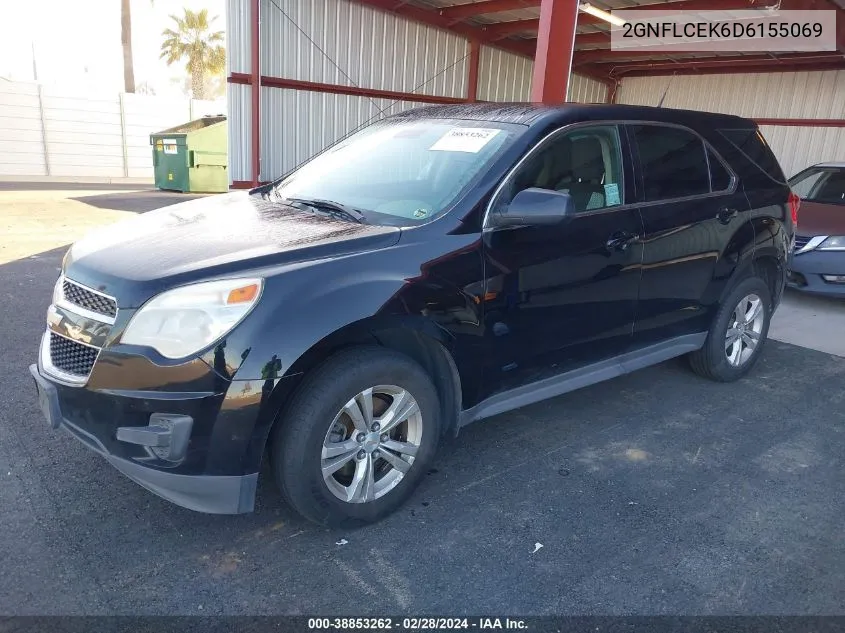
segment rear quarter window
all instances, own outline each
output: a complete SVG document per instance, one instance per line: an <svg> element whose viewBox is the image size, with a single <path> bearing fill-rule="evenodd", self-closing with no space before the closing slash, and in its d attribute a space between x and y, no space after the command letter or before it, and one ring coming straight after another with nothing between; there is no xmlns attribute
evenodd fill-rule
<svg viewBox="0 0 845 633"><path fill-rule="evenodd" d="M779 184L786 184L787 180L774 154L759 129L723 129L718 131L739 154L744 160L738 162L748 163L743 167L750 167L763 174L771 180ZM747 169L739 169L741 175Z"/></svg>

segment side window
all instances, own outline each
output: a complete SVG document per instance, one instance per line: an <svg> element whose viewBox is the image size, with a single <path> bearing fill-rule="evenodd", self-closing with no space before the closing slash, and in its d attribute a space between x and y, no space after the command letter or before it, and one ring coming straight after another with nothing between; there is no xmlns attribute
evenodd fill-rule
<svg viewBox="0 0 845 633"><path fill-rule="evenodd" d="M830 172L822 171L814 171L803 177L791 181L791 188L794 193L803 200L805 200L810 197L812 192L817 188L817 184Z"/></svg>
<svg viewBox="0 0 845 633"><path fill-rule="evenodd" d="M533 154L506 183L496 203L497 209L506 206L518 192L528 188L540 188L569 193L578 212L616 206L623 204L622 167L619 135L617 126L593 126L570 131L548 141Z"/></svg>
<svg viewBox="0 0 845 633"><path fill-rule="evenodd" d="M821 185L815 193L812 201L829 204L841 204L845 203L845 172L830 172L827 178Z"/></svg>
<svg viewBox="0 0 845 633"><path fill-rule="evenodd" d="M708 147L707 152L708 161L710 168L711 186L712 192L718 192L727 190L731 186L732 177L722 160L718 157Z"/></svg>
<svg viewBox="0 0 845 633"><path fill-rule="evenodd" d="M710 193L710 176L703 142L698 136L686 130L674 127L650 125L636 125L631 128L638 149L644 184L644 201L654 201Z"/></svg>

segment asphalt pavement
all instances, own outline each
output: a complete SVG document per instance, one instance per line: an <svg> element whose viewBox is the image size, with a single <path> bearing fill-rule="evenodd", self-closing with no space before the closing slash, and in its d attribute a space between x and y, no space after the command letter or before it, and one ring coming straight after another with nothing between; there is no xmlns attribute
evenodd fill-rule
<svg viewBox="0 0 845 633"><path fill-rule="evenodd" d="M772 340L751 375L735 384L716 384L694 376L679 359L470 426L442 448L433 468L407 506L381 523L353 531L325 530L299 519L282 501L267 472L263 473L255 514L236 516L203 515L171 505L140 488L63 432L49 430L40 416L27 366L34 360L52 287L64 252L63 248L0 265L0 326L4 371L0 394L0 614L514 614L845 614L845 479L842 475L845 450L845 358Z"/></svg>

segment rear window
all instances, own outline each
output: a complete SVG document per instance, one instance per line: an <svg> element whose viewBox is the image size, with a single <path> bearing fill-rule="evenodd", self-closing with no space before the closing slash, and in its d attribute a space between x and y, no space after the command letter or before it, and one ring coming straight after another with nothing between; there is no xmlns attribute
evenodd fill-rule
<svg viewBox="0 0 845 633"><path fill-rule="evenodd" d="M761 133L758 129L722 129L719 133L760 171L774 181L781 184L786 184L786 178L776 158Z"/></svg>

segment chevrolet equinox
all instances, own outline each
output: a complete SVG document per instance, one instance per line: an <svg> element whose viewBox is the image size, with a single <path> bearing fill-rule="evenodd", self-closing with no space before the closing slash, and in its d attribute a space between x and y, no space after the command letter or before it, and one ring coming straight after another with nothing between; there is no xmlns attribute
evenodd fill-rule
<svg viewBox="0 0 845 633"><path fill-rule="evenodd" d="M342 140L275 182L251 190L185 202L101 229L70 247L56 284L37 361L30 367L43 413L52 428L63 428L141 486L183 507L216 514L252 511L260 466L265 453L284 499L306 518L324 525L352 526L377 520L401 506L430 466L439 443L464 425L685 354L696 373L718 381L731 382L748 373L759 357L785 284L799 203L754 121L732 116L638 106L483 104L423 107L384 119Z"/></svg>

